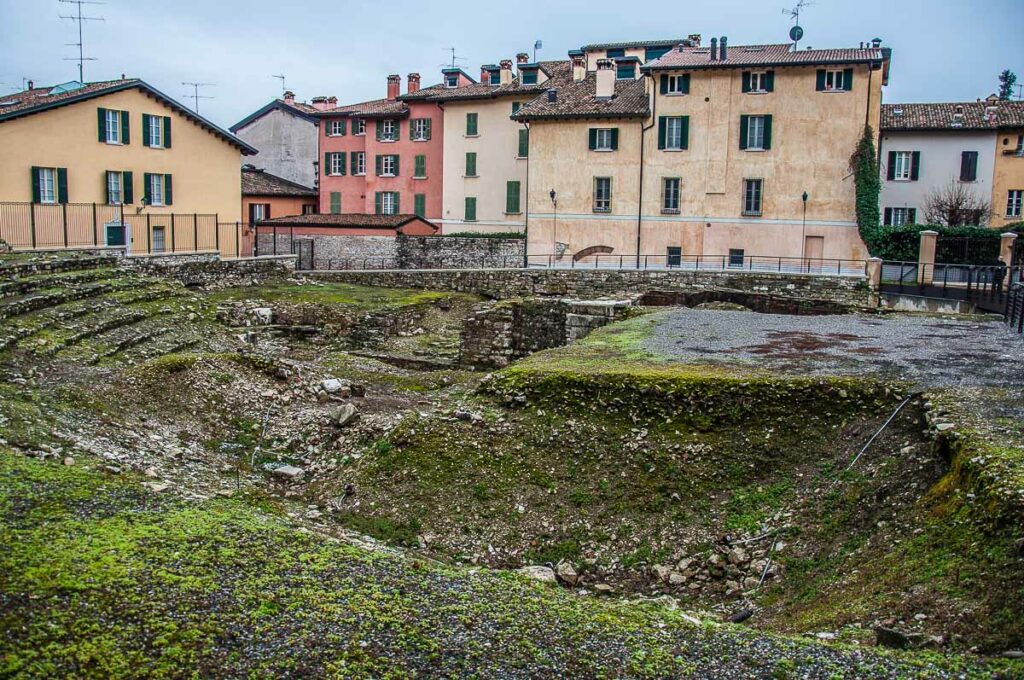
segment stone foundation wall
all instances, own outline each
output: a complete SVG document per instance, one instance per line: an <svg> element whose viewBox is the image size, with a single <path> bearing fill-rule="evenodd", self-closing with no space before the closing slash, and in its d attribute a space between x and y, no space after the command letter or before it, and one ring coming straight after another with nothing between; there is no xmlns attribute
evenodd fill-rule
<svg viewBox="0 0 1024 680"><path fill-rule="evenodd" d="M324 235L303 235L295 234L295 242L313 240L313 268L319 270L365 268L380 267L382 262L387 262L383 266L397 267L396 238L391 236ZM290 254L292 250L291 236L287 229L279 229L277 237L277 254ZM272 234L260 232L258 240L258 252L262 255L271 255L274 251L274 238Z"/></svg>
<svg viewBox="0 0 1024 680"><path fill-rule="evenodd" d="M695 292L706 290L735 290L753 294L832 302L856 307L875 306L877 300L870 290L865 277L830 276L750 272L568 270L513 269L496 270L475 269L471 270L434 270L319 272L315 274L317 278L360 285L441 290L475 293L498 300L521 297L552 296L591 299L606 297L627 297L657 291Z"/></svg>
<svg viewBox="0 0 1024 680"><path fill-rule="evenodd" d="M453 236L399 236L396 241L396 252L397 268L402 269L505 268L522 266L525 254L525 239L481 238Z"/></svg>
<svg viewBox="0 0 1024 680"><path fill-rule="evenodd" d="M123 258L118 266L142 273L177 279L187 286L223 286L246 285L266 278L292 274L295 269L295 256L289 255L221 260L217 252L209 253L140 256Z"/></svg>

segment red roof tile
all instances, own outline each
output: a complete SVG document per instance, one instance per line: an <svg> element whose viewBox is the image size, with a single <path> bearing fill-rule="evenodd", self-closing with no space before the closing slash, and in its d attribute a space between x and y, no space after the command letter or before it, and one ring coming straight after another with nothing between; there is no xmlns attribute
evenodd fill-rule
<svg viewBox="0 0 1024 680"><path fill-rule="evenodd" d="M242 196L317 196L317 191L313 189L272 174L260 169L249 167L242 167Z"/></svg>
<svg viewBox="0 0 1024 680"><path fill-rule="evenodd" d="M610 98L596 98L596 73L590 72L583 81L575 82L568 78L559 87L550 88L556 92L556 102L549 101L548 96L543 95L524 105L515 116L516 120L555 119L566 118L625 118L646 116L649 112L648 97L643 79L625 81L615 80L615 95Z"/></svg>
<svg viewBox="0 0 1024 680"><path fill-rule="evenodd" d="M768 66L863 63L881 61L887 57L887 50L871 48L849 48L809 50L793 50L790 43L777 44L728 46L726 60L711 60L710 47L677 47L656 60L649 62L641 68L645 70L655 70Z"/></svg>
<svg viewBox="0 0 1024 680"><path fill-rule="evenodd" d="M360 103L345 105L315 113L320 116L337 116L342 115L350 117L378 118L393 117L401 117L407 115L409 111L408 106L401 100L390 100L385 98Z"/></svg>
<svg viewBox="0 0 1024 680"><path fill-rule="evenodd" d="M306 227L323 227L385 229L398 229L412 222L419 221L428 225L436 231L438 227L424 218L411 214L387 215L356 213L334 214L324 213L280 217L261 221L259 225Z"/></svg>
<svg viewBox="0 0 1024 680"><path fill-rule="evenodd" d="M993 130L1012 127L1024 127L1024 101L982 101L975 102L884 104L881 111L881 130Z"/></svg>

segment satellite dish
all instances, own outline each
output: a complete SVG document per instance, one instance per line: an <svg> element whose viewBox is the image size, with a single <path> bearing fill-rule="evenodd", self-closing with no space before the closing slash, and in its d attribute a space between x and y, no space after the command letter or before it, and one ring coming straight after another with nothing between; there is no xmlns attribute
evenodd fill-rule
<svg viewBox="0 0 1024 680"><path fill-rule="evenodd" d="M794 25L789 32L789 36L792 41L797 42L801 40L804 34L803 28L798 25Z"/></svg>

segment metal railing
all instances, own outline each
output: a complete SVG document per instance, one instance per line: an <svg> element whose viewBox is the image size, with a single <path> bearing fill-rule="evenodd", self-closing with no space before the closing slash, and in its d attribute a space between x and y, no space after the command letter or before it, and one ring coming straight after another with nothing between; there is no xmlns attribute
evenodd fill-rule
<svg viewBox="0 0 1024 680"><path fill-rule="evenodd" d="M900 262L883 262L880 291L884 293L895 293L942 299L958 300L972 304L980 310L1006 315L1012 292L1015 296L1024 279L1024 266L1008 267L1004 265L970 265L935 263Z"/></svg>
<svg viewBox="0 0 1024 680"><path fill-rule="evenodd" d="M719 255L680 255L676 256L659 254L633 255L594 254L578 260L565 256L548 254L527 256L527 266L532 268L561 269L665 270L700 271L722 271L851 276L866 276L867 262L863 260L829 259L773 256Z"/></svg>

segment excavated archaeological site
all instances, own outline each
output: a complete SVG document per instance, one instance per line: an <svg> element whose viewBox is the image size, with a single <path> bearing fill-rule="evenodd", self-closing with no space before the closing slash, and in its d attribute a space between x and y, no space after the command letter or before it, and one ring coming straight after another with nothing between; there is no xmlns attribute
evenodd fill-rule
<svg viewBox="0 0 1024 680"><path fill-rule="evenodd" d="M497 294L494 285L385 287L352 276L303 277L272 260L135 266L102 253L0 254L0 677L66 677L901 678L1024 677L1024 342L993 318L886 313L840 300L707 288L692 294L630 290L605 296Z"/></svg>

